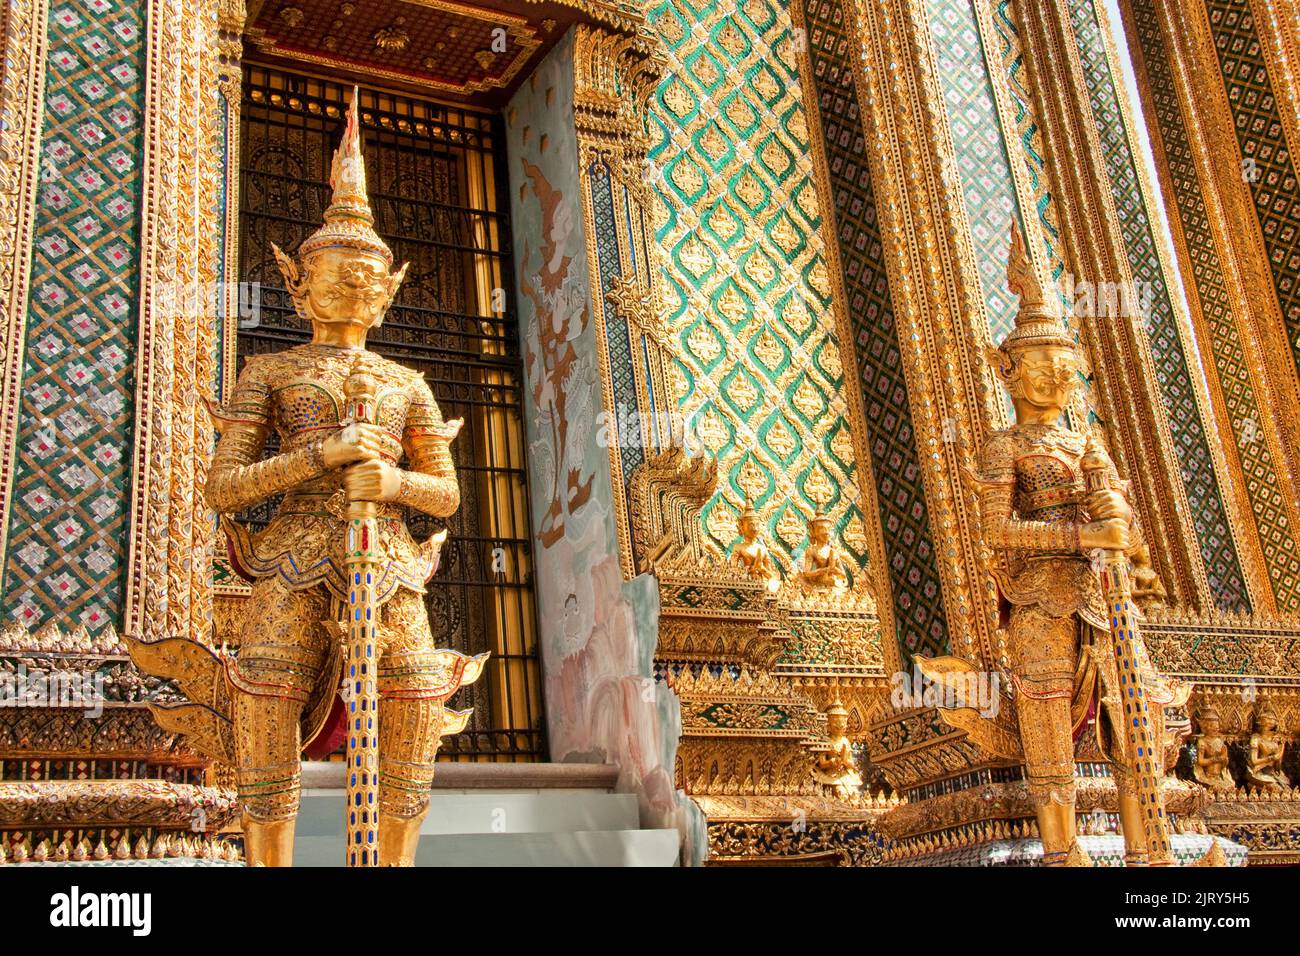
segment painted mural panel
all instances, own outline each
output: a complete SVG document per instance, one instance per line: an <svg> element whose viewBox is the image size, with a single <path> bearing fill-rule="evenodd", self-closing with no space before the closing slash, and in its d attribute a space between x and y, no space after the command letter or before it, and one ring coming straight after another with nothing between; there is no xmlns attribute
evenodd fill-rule
<svg viewBox="0 0 1300 956"><path fill-rule="evenodd" d="M549 745L552 760L614 762L621 767L620 786L640 794L643 819L654 825L682 827L690 845L699 812L677 798L671 768L681 725L676 697L654 678L652 660L658 633L658 590L649 574L625 582L621 572L608 451L597 440L604 395L597 360L597 327L592 313L573 111L572 39L568 38L553 51L507 107L512 219L527 386L525 398L538 601L547 704Z"/></svg>

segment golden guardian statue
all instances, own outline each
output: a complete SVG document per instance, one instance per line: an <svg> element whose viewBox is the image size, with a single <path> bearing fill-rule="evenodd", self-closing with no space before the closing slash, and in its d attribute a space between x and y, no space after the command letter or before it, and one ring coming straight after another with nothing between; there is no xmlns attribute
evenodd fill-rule
<svg viewBox="0 0 1300 956"><path fill-rule="evenodd" d="M1016 424L990 434L979 455L979 474L970 476L980 498L983 536L994 553L1000 615L1006 623L1015 720L999 724L1016 748L1023 763L1044 849L1044 866L1088 862L1075 837L1075 739L1092 723L1098 747L1112 765L1128 864L1170 864L1173 859L1160 789L1165 769L1164 706L1184 704L1190 688L1157 676L1140 637L1129 555L1141 546L1125 487L1100 440L1062 423L1080 377L1078 347L1034 276L1019 232L1013 227L1007 285L1021 298L1015 326L992 356L997 373L1011 395ZM941 683L972 669L970 662L941 658L918 661L924 674ZM977 734L991 721L958 702L954 718Z"/></svg>
<svg viewBox="0 0 1300 956"><path fill-rule="evenodd" d="M214 411L220 437L208 476L206 498L221 517L233 566L253 584L236 651L216 653L201 643L179 638L130 644L140 669L174 680L189 701L153 706L160 724L188 735L192 745L235 767L249 865L290 866L300 785L300 753L325 754L345 743L348 756L347 862L351 865L412 865L429 795L440 736L463 729L468 713L444 709L447 697L480 674L484 660L436 648L422 597L435 570L445 531L422 543L413 539L404 520L405 508L440 517L450 516L459 505L459 489L449 447L462 422L445 422L423 376L365 349L367 331L381 323L407 267L390 272L393 255L375 231L366 188L355 93L331 172L332 199L321 226L301 244L296 260L274 250L297 311L313 325L311 343L248 359L228 404ZM276 495L285 497L266 529L252 533L229 516ZM279 452L263 460L263 446L272 431L279 436Z"/></svg>

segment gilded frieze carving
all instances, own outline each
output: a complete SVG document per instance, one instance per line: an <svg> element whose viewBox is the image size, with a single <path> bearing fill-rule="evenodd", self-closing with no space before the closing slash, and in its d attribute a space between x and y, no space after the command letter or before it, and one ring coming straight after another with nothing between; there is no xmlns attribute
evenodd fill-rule
<svg viewBox="0 0 1300 956"><path fill-rule="evenodd" d="M194 860L210 864L219 863L237 864L242 858L242 850L236 842L207 833L194 834L143 827L96 826L87 828L0 831L0 863L33 863L158 861L166 859Z"/></svg>

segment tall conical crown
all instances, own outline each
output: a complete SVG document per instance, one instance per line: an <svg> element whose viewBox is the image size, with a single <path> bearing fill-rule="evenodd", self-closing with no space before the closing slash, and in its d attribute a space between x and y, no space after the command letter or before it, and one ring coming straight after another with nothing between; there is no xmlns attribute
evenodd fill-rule
<svg viewBox="0 0 1300 956"><path fill-rule="evenodd" d="M1058 308L1048 300L1029 259L1019 227L1013 218L1011 225L1007 272L1007 287L1020 298L1014 328L998 347L1005 352L1010 350L1049 346L1078 347L1064 325Z"/></svg>
<svg viewBox="0 0 1300 956"><path fill-rule="evenodd" d="M366 252L380 257L391 266L393 258L391 251L374 230L374 217L369 204L363 156L361 150L358 109L359 91L354 87L343 138L333 157L330 180L332 192L331 203L324 213L322 225L301 244L298 253L300 259L326 248L341 247Z"/></svg>

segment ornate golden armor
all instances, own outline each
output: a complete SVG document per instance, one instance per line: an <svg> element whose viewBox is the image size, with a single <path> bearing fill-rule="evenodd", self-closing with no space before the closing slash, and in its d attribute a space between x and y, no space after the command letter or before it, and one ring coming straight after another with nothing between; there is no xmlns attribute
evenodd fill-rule
<svg viewBox="0 0 1300 956"><path fill-rule="evenodd" d="M222 434L209 475L207 499L216 510L228 515L283 491L287 495L270 526L254 535L227 517L222 520L237 571L252 580L275 576L289 591L323 584L343 599L343 539L339 531L340 472L326 469L321 457L322 435L340 426L344 382L353 371L362 371L378 382L377 421L387 443L383 458L395 466L404 452L409 458L397 500L380 505L381 544L387 559L378 589L383 602L400 586L421 594L436 565L436 547L431 541L417 546L402 519L402 505L436 516L451 515L459 504L459 491L448 446L456 431L445 426L437 405L422 376L370 352L311 344L248 360L231 402L220 411ZM266 438L272 429L279 435L281 454L266 461L257 461Z"/></svg>

